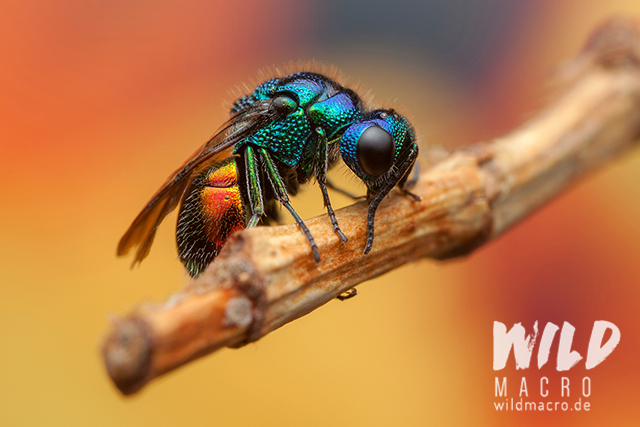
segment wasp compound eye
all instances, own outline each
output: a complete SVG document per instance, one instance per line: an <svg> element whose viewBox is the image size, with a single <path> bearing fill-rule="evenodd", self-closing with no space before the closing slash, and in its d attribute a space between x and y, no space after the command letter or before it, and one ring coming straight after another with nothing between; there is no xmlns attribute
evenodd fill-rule
<svg viewBox="0 0 640 427"><path fill-rule="evenodd" d="M271 108L278 112L279 114L283 115L287 115L291 113L297 109L297 104L295 100L286 96L282 95L273 99L271 104Z"/></svg>
<svg viewBox="0 0 640 427"><path fill-rule="evenodd" d="M376 177L381 176L391 168L394 160L395 144L391 135L379 126L371 126L362 133L357 141L356 154L359 163L363 170L371 176Z"/></svg>

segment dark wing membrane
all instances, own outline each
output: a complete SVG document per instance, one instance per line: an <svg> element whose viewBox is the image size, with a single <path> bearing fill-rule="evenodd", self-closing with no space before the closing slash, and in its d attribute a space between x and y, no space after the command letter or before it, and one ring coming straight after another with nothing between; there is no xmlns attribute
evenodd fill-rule
<svg viewBox="0 0 640 427"><path fill-rule="evenodd" d="M276 114L270 108L270 102L265 101L256 103L232 116L212 138L192 155L186 162L169 177L134 220L118 244L117 255L121 256L127 254L132 248L137 247L133 265L143 260L149 253L157 228L165 217L177 207L194 177L204 168L231 155L235 144L246 138L252 133L276 119Z"/></svg>

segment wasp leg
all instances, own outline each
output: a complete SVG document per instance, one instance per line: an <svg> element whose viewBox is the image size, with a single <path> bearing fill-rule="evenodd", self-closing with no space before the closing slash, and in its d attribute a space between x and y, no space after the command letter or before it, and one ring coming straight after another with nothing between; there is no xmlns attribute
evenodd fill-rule
<svg viewBox="0 0 640 427"><path fill-rule="evenodd" d="M245 150L244 155L244 159L246 167L246 180L248 191L247 189L250 207L251 217L247 224L246 228L254 227L257 225L264 213L264 204L262 195L262 191L258 174L258 160L255 154L252 146L248 145Z"/></svg>
<svg viewBox="0 0 640 427"><path fill-rule="evenodd" d="M367 217L367 240L364 252L367 255L371 250L374 238L374 225L375 213L379 204L394 186L401 181L406 174L409 168L413 165L418 154L418 150L417 147L413 147L409 152L405 160L401 162L398 168L393 167L391 175L384 186L374 195L370 202ZM402 183L401 188L404 192L404 183ZM420 198L414 195L419 201Z"/></svg>
<svg viewBox="0 0 640 427"><path fill-rule="evenodd" d="M413 198L414 201L421 201L421 200L420 196L419 196L414 193L410 191L405 188L402 189L402 190L404 194L412 198Z"/></svg>
<svg viewBox="0 0 640 427"><path fill-rule="evenodd" d="M420 172L420 165L417 161L413 167L412 176L410 179L406 180L405 184L404 182L404 187L410 188L416 184L419 178Z"/></svg>
<svg viewBox="0 0 640 427"><path fill-rule="evenodd" d="M325 177L325 183L327 187L352 199L356 200L360 200L366 197L365 195L359 196L355 195L351 193L346 190L336 187L329 179L329 178Z"/></svg>
<svg viewBox="0 0 640 427"><path fill-rule="evenodd" d="M348 239L339 226L327 192L326 177L328 165L327 144L327 140L323 130L319 128L316 131L319 137L319 150L318 155L319 167L316 168L316 179L322 191L324 202L326 208L335 233L336 233L343 243L347 243Z"/></svg>
<svg viewBox="0 0 640 427"><path fill-rule="evenodd" d="M314 258L316 262L320 262L320 257L317 245L307 226L299 215L290 204L290 200L283 181L271 157L266 149L260 148L259 154L265 165L267 174L277 200L287 209L303 232L308 240L312 250Z"/></svg>
<svg viewBox="0 0 640 427"><path fill-rule="evenodd" d="M420 165L416 162L413 166L413 171L411 179L407 179L408 173L401 179L398 185L401 190L406 195L413 198L416 201L420 201L422 198L406 189L412 187L418 182L420 171Z"/></svg>

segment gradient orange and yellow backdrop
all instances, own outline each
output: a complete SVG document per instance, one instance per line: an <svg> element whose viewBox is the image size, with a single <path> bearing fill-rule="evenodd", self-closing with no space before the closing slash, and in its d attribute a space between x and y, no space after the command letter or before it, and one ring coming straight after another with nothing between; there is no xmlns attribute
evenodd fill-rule
<svg viewBox="0 0 640 427"><path fill-rule="evenodd" d="M503 236L466 259L442 263L423 261L359 286L359 297L344 303L334 302L241 350L221 350L159 380L132 398L122 398L109 382L97 351L111 314L122 314L144 300L161 301L187 281L174 249L172 216L161 229L151 255L140 267L130 271L129 260L115 259L115 244L138 211L166 177L218 127L226 116L223 100L230 101L229 89L251 79L261 67L314 58L337 66L373 91L377 99L401 107L414 121L423 145L434 143L454 147L498 136L523 122L544 104L547 82L557 64L576 53L593 27L614 13L640 16L638 0L548 1L431 1L393 6L388 2L229 1L91 2L73 0L23 2L4 0L0 5L0 422L5 426L343 425L525 425L638 426L640 326L636 315L640 300L640 152L632 153L587 178ZM493 408L492 325L495 320L511 325L569 321L577 328L575 348L584 355L594 320L609 320L621 328L621 344L603 364L589 372L582 362L566 374L576 385L586 374L593 380L590 413L500 413ZM534 397L540 376L549 376L551 395L558 397L561 376L552 366L516 372L512 360L504 372L514 388L524 374ZM309 187L295 204L306 218L323 212L318 189ZM349 203L336 194L336 204Z"/></svg>

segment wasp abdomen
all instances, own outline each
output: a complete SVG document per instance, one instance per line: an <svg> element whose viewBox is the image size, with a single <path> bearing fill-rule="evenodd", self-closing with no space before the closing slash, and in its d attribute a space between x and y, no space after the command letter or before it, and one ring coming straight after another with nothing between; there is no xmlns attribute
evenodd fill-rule
<svg viewBox="0 0 640 427"><path fill-rule="evenodd" d="M245 228L245 212L238 184L235 158L231 157L221 163L207 169L196 178L190 188L188 194L180 208L176 233L179 257L191 276L198 276L218 254L226 242L231 233Z"/></svg>

